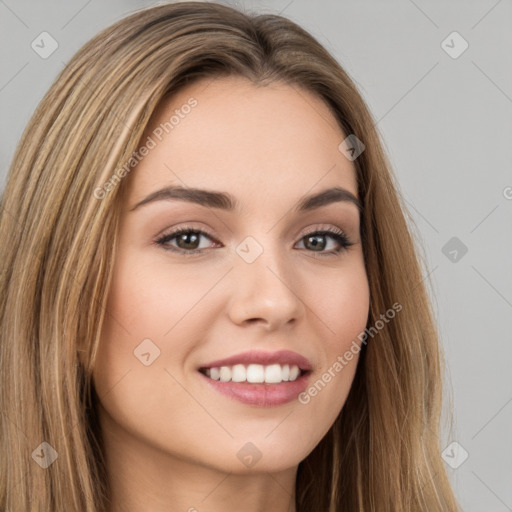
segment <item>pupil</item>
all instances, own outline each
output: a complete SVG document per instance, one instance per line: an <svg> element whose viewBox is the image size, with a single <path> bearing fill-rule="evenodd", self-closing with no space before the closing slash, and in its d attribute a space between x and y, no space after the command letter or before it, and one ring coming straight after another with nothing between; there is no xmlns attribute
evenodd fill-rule
<svg viewBox="0 0 512 512"><path fill-rule="evenodd" d="M199 237L197 234L185 233L180 236L179 241L184 241L185 247L180 247L183 248L190 248L194 249ZM192 244L192 247L188 246L188 244Z"/></svg>
<svg viewBox="0 0 512 512"><path fill-rule="evenodd" d="M323 235L313 235L315 236L311 236L307 237L308 242L311 241L312 241L312 247L315 248L319 247L320 245L320 249L324 249L325 247L325 241L324 239L322 244L322 241L318 243L318 239L322 239L324 238Z"/></svg>

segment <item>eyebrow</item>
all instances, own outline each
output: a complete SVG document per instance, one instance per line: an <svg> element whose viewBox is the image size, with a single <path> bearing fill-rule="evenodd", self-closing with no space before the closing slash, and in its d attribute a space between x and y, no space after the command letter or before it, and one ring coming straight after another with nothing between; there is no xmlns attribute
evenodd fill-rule
<svg viewBox="0 0 512 512"><path fill-rule="evenodd" d="M179 186L169 186L153 192L133 206L129 211L133 211L144 205L158 201L179 200L185 201L207 207L230 211L240 210L240 204L236 198L227 193L194 188L186 188ZM350 203L356 206L359 211L362 211L362 203L356 196L349 191L341 187L333 187L314 194L301 197L293 210L297 212L304 212L313 210L336 202Z"/></svg>

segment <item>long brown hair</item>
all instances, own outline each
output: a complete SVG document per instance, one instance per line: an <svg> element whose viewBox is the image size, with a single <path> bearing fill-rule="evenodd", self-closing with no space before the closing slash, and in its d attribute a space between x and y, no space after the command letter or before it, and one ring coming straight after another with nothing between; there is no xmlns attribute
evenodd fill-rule
<svg viewBox="0 0 512 512"><path fill-rule="evenodd" d="M99 33L72 58L38 106L16 150L1 203L0 232L0 316L0 508L14 512L35 510L103 512L108 502L109 490L95 410L96 399L91 379L115 255L120 202L128 177L98 197L98 190L132 157L153 111L162 100L195 80L230 75L241 75L262 86L277 80L313 93L327 102L345 135L354 134L367 149L354 161L362 204L361 231L371 298L368 326L373 326L396 301L404 308L376 337L363 344L354 382L345 405L329 432L297 469L296 498L297 512L363 512L458 511L440 455L440 430L442 366L438 337L415 243L407 222L407 213L371 115L351 79L329 53L307 32L282 16L248 14L217 3L185 2L153 7L131 15ZM59 459L43 470L35 459L52 456L43 441L54 449Z"/></svg>

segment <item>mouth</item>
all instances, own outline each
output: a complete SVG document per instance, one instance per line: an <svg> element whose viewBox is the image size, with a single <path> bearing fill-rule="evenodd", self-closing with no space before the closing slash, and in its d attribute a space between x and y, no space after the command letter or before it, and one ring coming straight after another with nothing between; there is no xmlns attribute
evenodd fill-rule
<svg viewBox="0 0 512 512"><path fill-rule="evenodd" d="M294 364L273 364L269 365L255 364L243 365L245 364L235 364L235 365L215 367L203 367L199 369L200 373L213 380L221 382L247 383L250 384L279 384L285 382L294 382L311 371L305 370Z"/></svg>
<svg viewBox="0 0 512 512"><path fill-rule="evenodd" d="M269 407L281 405L297 399L298 395L306 389L312 369L311 363L305 358L294 352L289 351L269 352L253 351L216 361L200 367L198 371L203 377L209 386L225 396L248 405L260 407Z"/></svg>

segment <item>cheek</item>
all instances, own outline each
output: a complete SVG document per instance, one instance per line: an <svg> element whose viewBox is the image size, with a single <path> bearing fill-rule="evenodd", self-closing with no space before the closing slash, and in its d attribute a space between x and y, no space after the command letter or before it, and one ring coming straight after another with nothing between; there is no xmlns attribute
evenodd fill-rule
<svg viewBox="0 0 512 512"><path fill-rule="evenodd" d="M311 304L314 304L314 312L319 318L318 324L324 334L321 340L322 351L319 369L313 374L308 387L299 397L299 401L311 415L321 419L319 421L326 432L341 410L350 390L356 370L360 352L362 335L366 327L369 311L370 297L368 281L364 266L360 264L341 270L336 281L330 278L328 289L325 285L323 291L317 286L315 294L310 296ZM320 279L317 283L326 285L327 281Z"/></svg>
<svg viewBox="0 0 512 512"><path fill-rule="evenodd" d="M129 383L138 381L141 387L154 384L160 377L155 374L169 368L178 378L184 371L184 363L194 347L194 340L206 333L215 314L212 304L205 295L215 284L224 272L202 272L183 266L183 270L160 264L156 265L126 251L125 256L118 259L112 279L100 344L95 363L95 384L99 395L108 393L122 378L124 387ZM167 374L162 379L166 387L173 382ZM138 396L136 392L132 397L135 403ZM143 396L141 401L147 401Z"/></svg>
<svg viewBox="0 0 512 512"><path fill-rule="evenodd" d="M152 265L145 262L143 258L137 259L133 257L120 262L117 267L113 280L109 297L108 309L129 332L139 335L148 336L162 336L178 322L197 302L199 293L204 294L211 278L205 281L204 277L190 272L167 268L165 265Z"/></svg>
<svg viewBox="0 0 512 512"><path fill-rule="evenodd" d="M216 283L225 271L190 264L182 266L162 263L161 257L157 262L140 257L135 252L118 260L112 281L107 308L108 313L103 339L129 340L132 349L146 338L153 340L163 352L183 330L185 326L191 327L190 323L200 333L202 324L208 322L208 315L204 310L203 303L209 303L207 293ZM173 347L179 351L187 347L180 342L178 347ZM211 302L207 311L213 312Z"/></svg>
<svg viewBox="0 0 512 512"><path fill-rule="evenodd" d="M314 283L307 284L307 289L312 290L308 297L311 302L313 311L317 316L325 334L325 346L331 355L340 351L345 351L347 346L365 329L369 312L370 299L369 284L363 263L359 260L358 264L354 264L341 269L335 274L317 275Z"/></svg>
<svg viewBox="0 0 512 512"><path fill-rule="evenodd" d="M191 326L189 318L202 311L200 307L192 309L200 292L203 296L206 288L181 272L165 273L165 269L145 264L139 260L127 258L118 260L112 280L101 339L96 358L93 377L94 386L104 409L115 422L122 425L133 435L144 437L148 443L155 444L169 436L170 429L176 442L190 427L182 416L175 415L171 430L168 423L155 420L155 411L190 410L190 396L178 382L183 382L183 363L192 348Z"/></svg>

